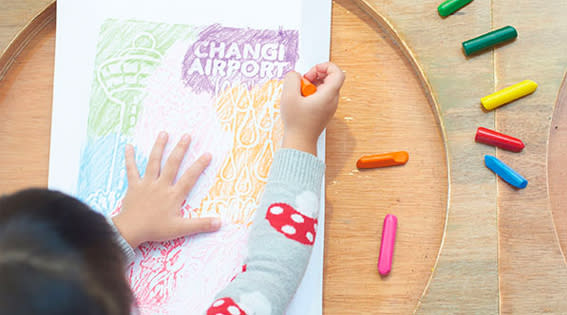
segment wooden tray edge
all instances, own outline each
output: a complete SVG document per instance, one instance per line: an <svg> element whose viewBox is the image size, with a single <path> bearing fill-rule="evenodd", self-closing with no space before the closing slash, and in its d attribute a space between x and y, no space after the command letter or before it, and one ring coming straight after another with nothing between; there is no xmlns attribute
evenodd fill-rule
<svg viewBox="0 0 567 315"><path fill-rule="evenodd" d="M34 37L50 23L56 18L56 1L53 0L21 29L12 41L8 45L0 56L0 81L1 81L14 63L19 54L23 51Z"/></svg>

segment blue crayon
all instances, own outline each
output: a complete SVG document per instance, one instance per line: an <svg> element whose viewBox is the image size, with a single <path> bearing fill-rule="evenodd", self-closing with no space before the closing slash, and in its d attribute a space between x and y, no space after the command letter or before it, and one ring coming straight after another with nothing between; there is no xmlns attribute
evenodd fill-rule
<svg viewBox="0 0 567 315"><path fill-rule="evenodd" d="M523 177L507 165L495 157L490 155L485 155L485 164L488 168L494 172L505 181L514 187L522 189L526 187L529 182Z"/></svg>

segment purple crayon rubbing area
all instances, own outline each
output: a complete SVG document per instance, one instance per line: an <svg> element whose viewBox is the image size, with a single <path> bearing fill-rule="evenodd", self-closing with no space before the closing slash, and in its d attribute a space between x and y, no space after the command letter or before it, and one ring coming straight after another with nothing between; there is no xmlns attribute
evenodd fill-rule
<svg viewBox="0 0 567 315"><path fill-rule="evenodd" d="M195 93L208 92L215 92L215 87L220 86L224 82L237 82L251 87L265 82L272 79L282 79L287 72L293 70L298 59L298 38L299 34L297 30L257 30L246 28L230 28L216 24L208 27L200 33L197 40L189 47L183 62L183 79L186 85L192 88Z"/></svg>

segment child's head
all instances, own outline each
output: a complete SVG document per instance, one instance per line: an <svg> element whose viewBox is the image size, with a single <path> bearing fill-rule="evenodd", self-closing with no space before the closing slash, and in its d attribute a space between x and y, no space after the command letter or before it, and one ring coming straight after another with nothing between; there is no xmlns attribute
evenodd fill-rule
<svg viewBox="0 0 567 315"><path fill-rule="evenodd" d="M132 295L124 275L124 257L114 238L112 229L103 216L92 211L88 206L73 198L61 193L38 189L31 189L0 198L0 314L130 314Z"/></svg>

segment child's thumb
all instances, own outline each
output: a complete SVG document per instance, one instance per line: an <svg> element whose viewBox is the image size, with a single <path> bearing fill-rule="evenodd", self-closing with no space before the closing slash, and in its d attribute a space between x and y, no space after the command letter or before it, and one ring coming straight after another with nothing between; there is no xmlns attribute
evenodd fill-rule
<svg viewBox="0 0 567 315"><path fill-rule="evenodd" d="M222 224L220 218L192 218L190 219L184 218L177 220L177 223L175 227L175 233L177 237L187 236L190 235L207 232L213 232L219 230Z"/></svg>
<svg viewBox="0 0 567 315"><path fill-rule="evenodd" d="M293 71L289 71L286 75L284 79L284 83L283 88L282 97L295 97L301 94L301 75L297 72Z"/></svg>

